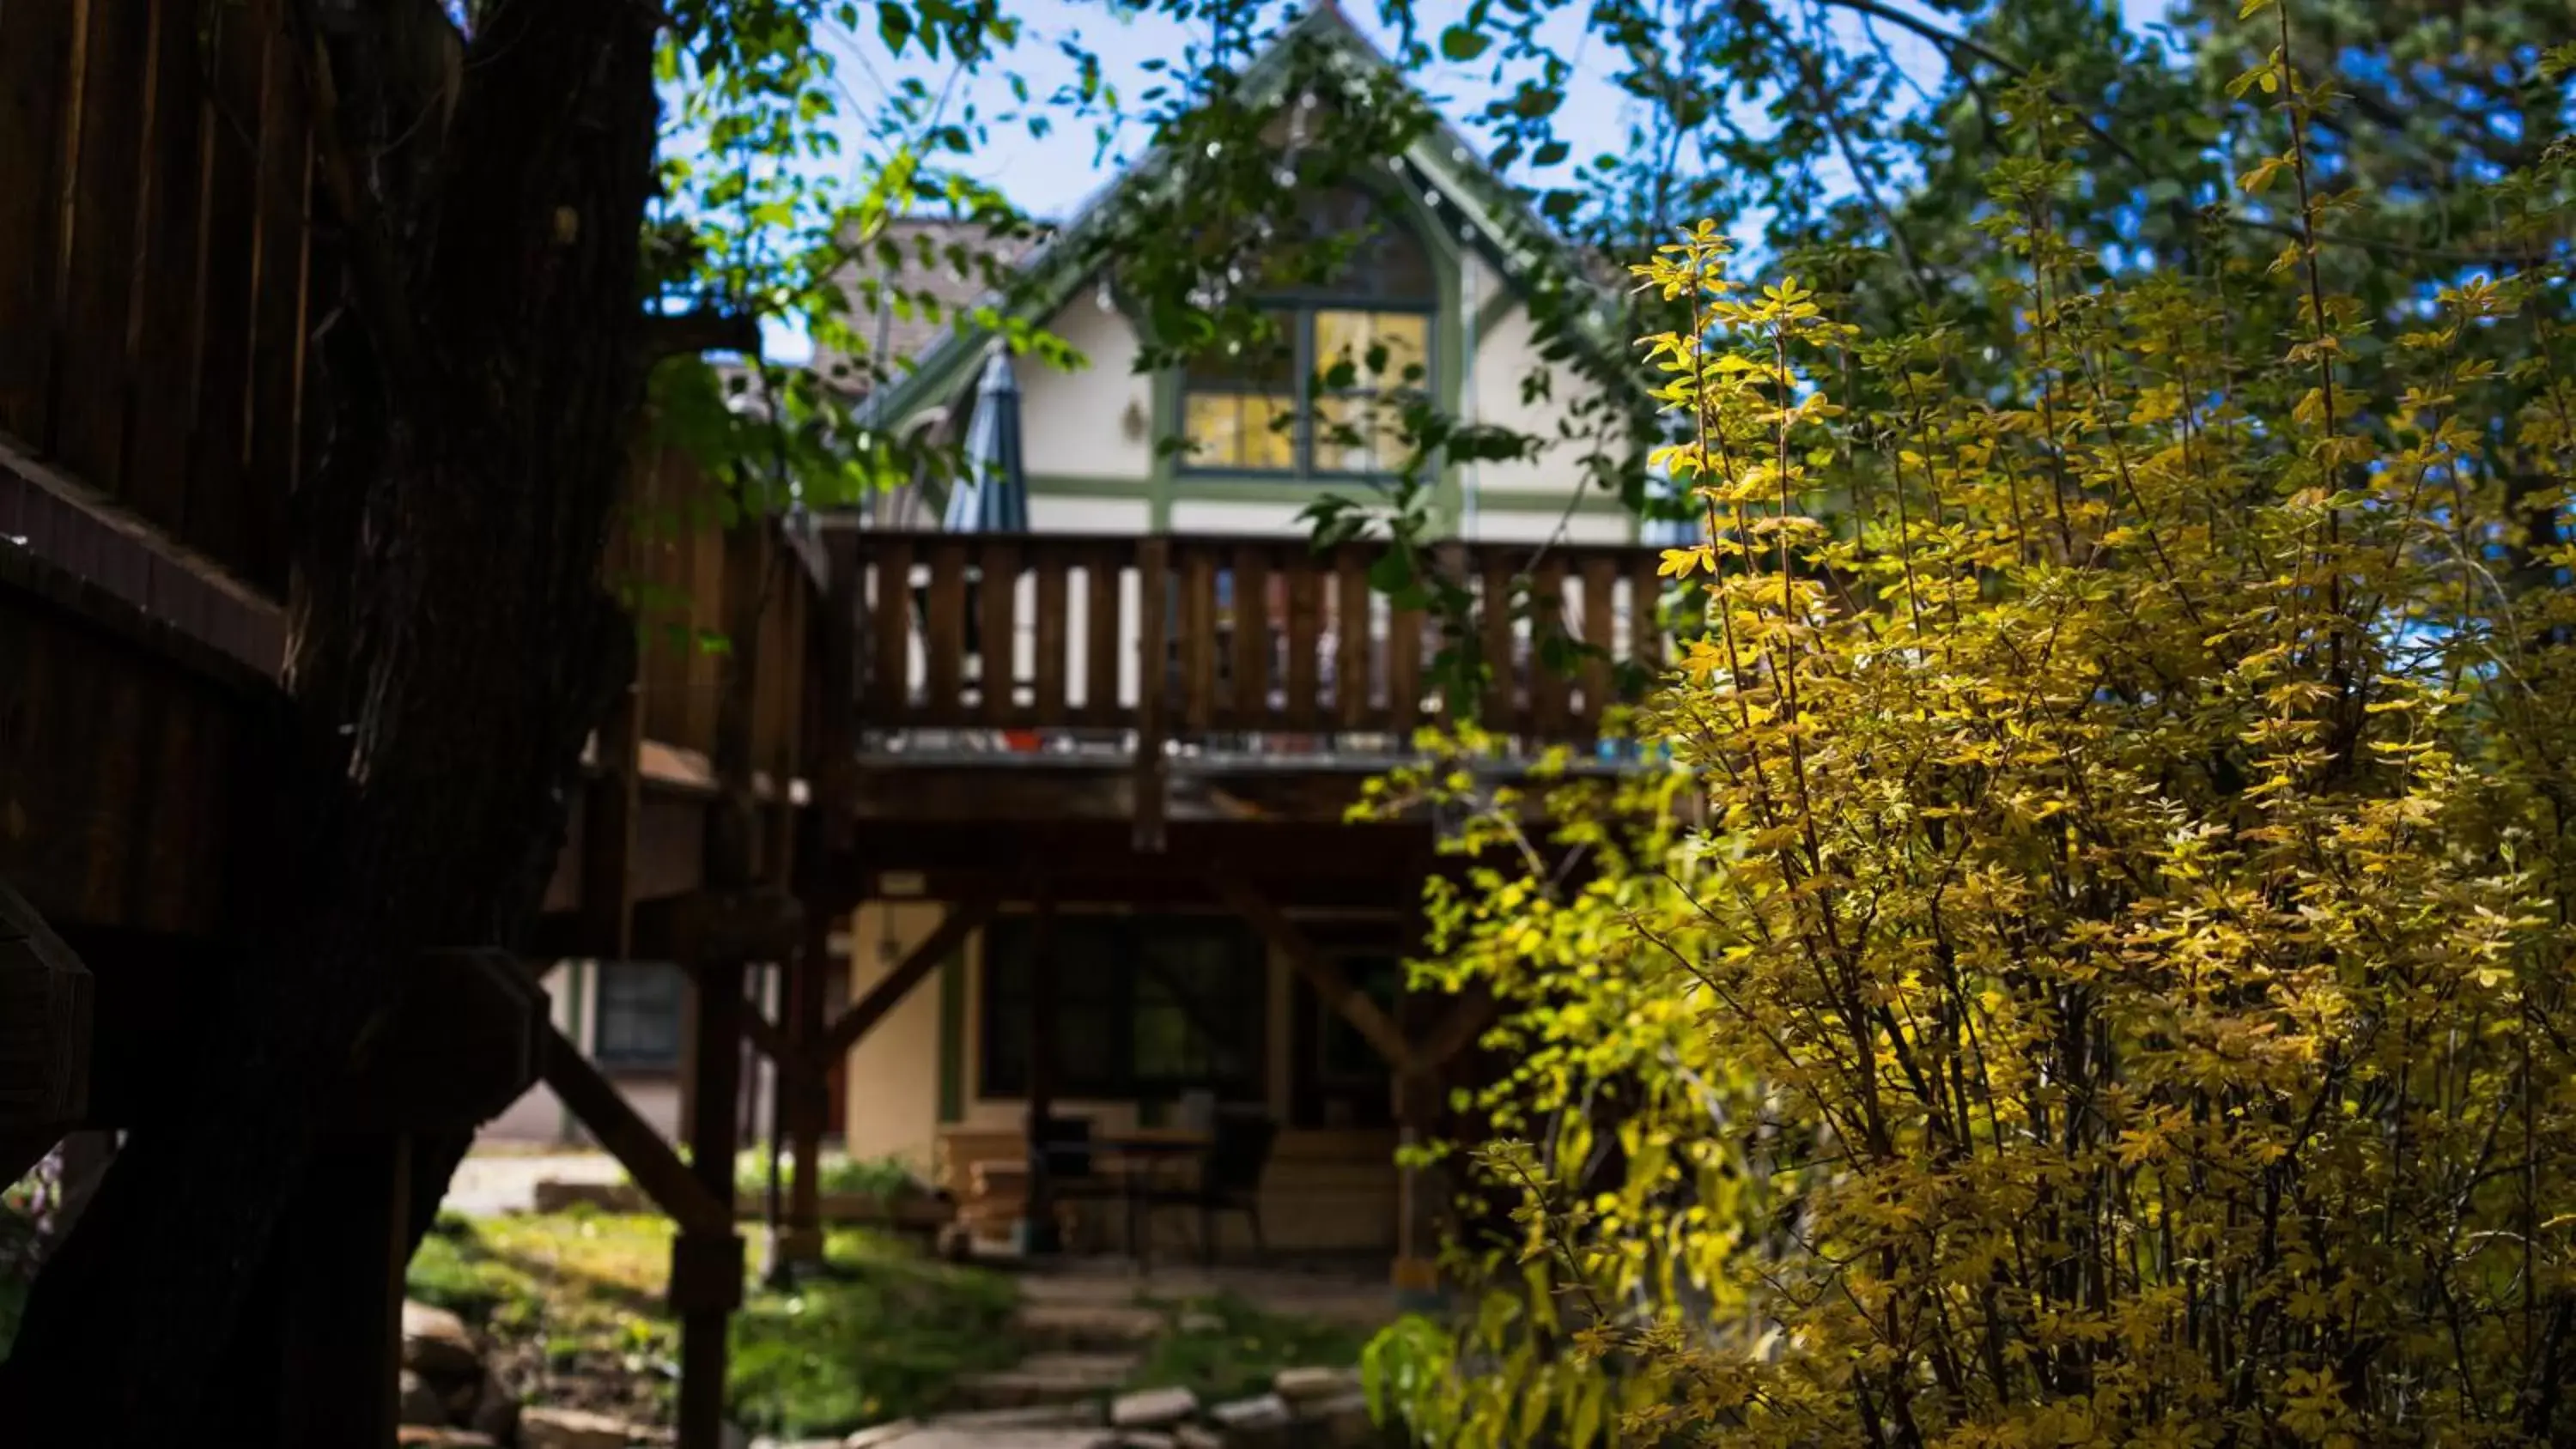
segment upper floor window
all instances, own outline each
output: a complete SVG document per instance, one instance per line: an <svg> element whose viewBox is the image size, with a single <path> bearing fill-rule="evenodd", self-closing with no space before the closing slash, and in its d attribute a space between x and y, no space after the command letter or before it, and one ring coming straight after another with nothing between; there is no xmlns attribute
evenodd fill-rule
<svg viewBox="0 0 2576 1449"><path fill-rule="evenodd" d="M1196 357L1184 369L1182 420L1186 466L1200 470L1368 475L1392 472L1405 461L1404 412L1427 393L1431 376L1431 323L1439 300L1435 275L1422 240L1365 192L1325 192L1303 209L1302 232L1262 289L1263 334Z"/></svg>

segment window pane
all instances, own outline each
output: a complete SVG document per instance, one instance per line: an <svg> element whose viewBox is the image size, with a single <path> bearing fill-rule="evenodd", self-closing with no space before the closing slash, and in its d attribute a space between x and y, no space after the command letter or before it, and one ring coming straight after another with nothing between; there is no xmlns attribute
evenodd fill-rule
<svg viewBox="0 0 2576 1449"><path fill-rule="evenodd" d="M1273 312L1266 317L1268 327L1261 335L1210 346L1190 356L1183 370L1191 384L1216 384L1229 391L1289 391L1293 389L1294 347L1294 314Z"/></svg>
<svg viewBox="0 0 2576 1449"><path fill-rule="evenodd" d="M1293 394L1192 393L1185 399L1184 435L1191 448L1190 460L1195 466L1285 471L1294 469L1295 455L1293 424L1296 409Z"/></svg>
<svg viewBox="0 0 2576 1449"><path fill-rule="evenodd" d="M680 1056L685 986L679 967L661 963L636 962L605 962L599 970L594 1056L604 1065L652 1069L676 1067Z"/></svg>
<svg viewBox="0 0 2576 1449"><path fill-rule="evenodd" d="M1418 313L1379 313L1345 310L1321 310L1315 314L1316 369L1319 375L1326 374L1338 363L1347 361L1355 371L1351 386L1386 388L1422 385L1427 382L1428 316Z"/></svg>
<svg viewBox="0 0 2576 1449"><path fill-rule="evenodd" d="M1405 399L1401 396L1357 393L1328 396L1318 400L1314 439L1315 466L1318 471L1361 473L1393 471L1407 459L1411 450L1403 431Z"/></svg>

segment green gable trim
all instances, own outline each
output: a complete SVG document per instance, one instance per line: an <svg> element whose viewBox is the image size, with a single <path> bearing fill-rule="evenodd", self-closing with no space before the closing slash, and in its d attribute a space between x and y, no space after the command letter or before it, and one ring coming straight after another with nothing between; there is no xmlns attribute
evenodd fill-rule
<svg viewBox="0 0 2576 1449"><path fill-rule="evenodd" d="M1025 480L1031 496L1147 501L1154 495L1153 479L1119 476L1032 474Z"/></svg>
<svg viewBox="0 0 2576 1449"><path fill-rule="evenodd" d="M1519 293L1524 261L1534 252L1552 253L1564 275L1581 276L1562 243L1453 128L1441 121L1398 158L1398 173L1408 166L1466 218L1476 248L1492 262L1504 283L1497 294ZM1163 183L1174 161L1159 149L1142 159L1030 262L1020 296L1006 301L987 297L978 306L1004 307L1018 319L1035 321L1053 315L1090 276L1074 264L1084 255L1083 242L1149 187ZM1250 102L1261 105L1284 99L1291 49L1302 42L1320 44L1343 66L1384 71L1390 65L1331 3L1315 4L1248 68L1241 83ZM891 426L954 395L991 339L991 329L966 325L943 336L910 374L896 381L866 407L866 416L878 426ZM1586 326L1584 340L1606 360L1622 359L1627 340L1609 337L1601 326ZM1458 265L1457 238L1450 226L1427 227L1449 249L1451 269ZM1454 477L1443 478L1443 500L1454 520L1458 501ZM1158 405L1156 437L1174 435ZM1406 188L1417 210L1423 198Z"/></svg>

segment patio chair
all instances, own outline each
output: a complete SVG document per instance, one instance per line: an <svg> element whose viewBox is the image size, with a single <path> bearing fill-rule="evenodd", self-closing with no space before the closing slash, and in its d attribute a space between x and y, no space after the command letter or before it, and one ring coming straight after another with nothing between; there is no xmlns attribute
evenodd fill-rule
<svg viewBox="0 0 2576 1449"><path fill-rule="evenodd" d="M1038 1140L1031 1145L1031 1170L1045 1172L1049 1199L1061 1206L1084 1200L1118 1200L1124 1195L1121 1183L1099 1170L1092 1144L1092 1121L1086 1117L1051 1116L1041 1121Z"/></svg>
<svg viewBox="0 0 2576 1449"><path fill-rule="evenodd" d="M1260 1190L1279 1127L1267 1116L1228 1113L1217 1116L1197 1182L1181 1187L1148 1189L1142 1196L1149 1223L1153 1207L1196 1207L1200 1220L1199 1242L1203 1263L1214 1264L1217 1218L1220 1212L1241 1212L1246 1216L1256 1251L1266 1252L1259 1207Z"/></svg>

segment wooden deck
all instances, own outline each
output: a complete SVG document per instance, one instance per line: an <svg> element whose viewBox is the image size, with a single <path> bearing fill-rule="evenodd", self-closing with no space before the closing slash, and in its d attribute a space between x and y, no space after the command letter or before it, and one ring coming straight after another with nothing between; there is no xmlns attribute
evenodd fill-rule
<svg viewBox="0 0 2576 1449"><path fill-rule="evenodd" d="M1319 553L1302 540L1183 535L1139 539L858 532L831 539L855 578L848 595L864 613L858 672L863 749L935 753L959 730L1003 737L1010 752L1074 751L1082 741L1140 731L1177 744L1263 741L1255 753L1301 756L1323 769L1338 755L1378 758L1401 753L1413 730L1443 717L1434 666L1444 653L1470 653L1494 669L1476 721L1499 736L1533 745L1589 743L1607 710L1624 699L1621 664L1651 667L1661 658L1660 586L1653 549L1587 545L1443 545L1433 565L1467 592L1475 636L1445 637L1439 620L1419 609L1401 609L1369 582L1386 546L1356 543Z"/></svg>

